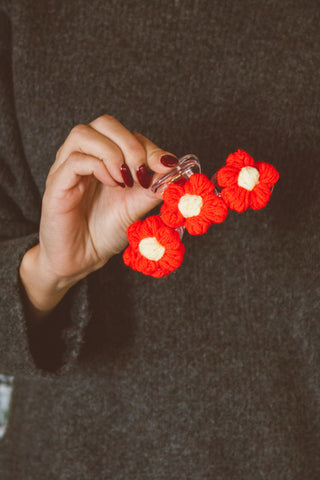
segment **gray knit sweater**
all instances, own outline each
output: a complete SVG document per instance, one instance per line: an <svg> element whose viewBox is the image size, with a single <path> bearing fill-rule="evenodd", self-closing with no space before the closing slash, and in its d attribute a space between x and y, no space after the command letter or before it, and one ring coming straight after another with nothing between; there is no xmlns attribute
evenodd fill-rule
<svg viewBox="0 0 320 480"><path fill-rule="evenodd" d="M319 42L320 11L318 1L198 0L128 1L118 0L0 1L0 105L1 247L0 374L14 376L13 393L6 433L0 441L0 480L132 480L205 480L312 480L320 477L319 181ZM111 114L131 130L139 131L162 148L179 156L192 152L200 158L203 172L209 176L225 164L226 156L241 147L256 159L274 164L281 175L267 207L260 211L230 212L224 223L211 227L204 236L183 236L186 252L182 266L167 278L155 279L133 271L124 265L120 254L72 288L41 329L28 329L23 292L17 271L24 253L38 242L39 221L46 176L59 148L75 124L88 123L104 113Z"/></svg>

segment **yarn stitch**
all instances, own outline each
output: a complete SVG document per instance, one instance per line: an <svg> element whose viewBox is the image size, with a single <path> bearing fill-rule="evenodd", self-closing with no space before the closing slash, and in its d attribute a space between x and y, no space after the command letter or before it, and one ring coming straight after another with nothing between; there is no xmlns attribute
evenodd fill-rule
<svg viewBox="0 0 320 480"><path fill-rule="evenodd" d="M166 225L158 215L154 215L147 218L143 221L139 220L130 225L127 231L129 245L123 253L123 259L125 264L135 270L154 277L159 278L167 275L176 269L181 265L183 258L185 249L180 239L179 233Z"/></svg>
<svg viewBox="0 0 320 480"><path fill-rule="evenodd" d="M189 233L193 235L197 235L204 234L212 223L220 223L224 221L228 213L228 209L225 203L214 192L215 185L208 179L206 175L197 173L192 175L188 181L183 185L172 184L167 187L163 194L164 203L161 207L161 217L164 223L173 228L184 226Z"/></svg>
<svg viewBox="0 0 320 480"><path fill-rule="evenodd" d="M279 180L279 173L272 165L261 161L256 161L245 151L239 149L227 157L226 166L222 167L217 173L217 182L220 187L224 187L221 193L221 197L230 209L240 212L245 211L249 206L256 210L265 207L269 200L271 195L271 187Z"/></svg>
<svg viewBox="0 0 320 480"><path fill-rule="evenodd" d="M214 176L218 185L223 188L219 196L215 194L215 184L203 174L192 174L188 181L181 177L176 183L168 185L163 194L164 203L161 208L161 216L155 215L147 218L143 221L139 220L130 226L127 230L129 245L123 253L124 263L132 269L157 278L166 276L181 265L185 249L175 228L184 226L190 234L197 235L205 233L211 224L223 222L228 213L228 207L239 212L246 210L249 206L253 209L262 209L270 199L273 185L279 180L279 173L272 165L264 162L256 161L245 151L239 149L227 157L226 166L222 167Z"/></svg>

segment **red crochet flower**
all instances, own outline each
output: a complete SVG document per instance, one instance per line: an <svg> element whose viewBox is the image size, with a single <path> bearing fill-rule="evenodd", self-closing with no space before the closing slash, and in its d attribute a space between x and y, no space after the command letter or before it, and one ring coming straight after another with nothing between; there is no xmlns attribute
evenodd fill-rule
<svg viewBox="0 0 320 480"><path fill-rule="evenodd" d="M221 192L221 196L230 209L242 212L246 210L249 206L253 209L260 209L264 207L270 199L271 193L271 187L279 180L279 174L275 168L270 164L259 161L254 161L250 155L239 148L238 151L229 155L226 161L227 165L221 168L217 173L217 182L219 186L224 187Z"/></svg>
<svg viewBox="0 0 320 480"><path fill-rule="evenodd" d="M176 228L184 225L190 234L197 235L205 233L212 223L219 223L223 222L227 215L228 209L224 202L218 196L214 194L214 184L203 174L193 174L187 182L183 186L175 184L169 185L164 192L163 197L164 202L161 208L161 217L165 224L173 228Z"/></svg>
<svg viewBox="0 0 320 480"><path fill-rule="evenodd" d="M129 245L123 254L124 263L132 269L157 278L167 275L176 269L181 265L184 254L184 245L181 243L179 233L163 223L162 219L158 215L154 215L147 218L143 221L139 220L132 224L127 230L127 234L129 241Z"/></svg>

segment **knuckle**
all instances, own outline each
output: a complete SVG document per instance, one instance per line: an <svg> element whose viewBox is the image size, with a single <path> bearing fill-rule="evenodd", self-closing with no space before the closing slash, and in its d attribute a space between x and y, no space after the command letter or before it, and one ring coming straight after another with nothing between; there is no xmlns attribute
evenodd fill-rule
<svg viewBox="0 0 320 480"><path fill-rule="evenodd" d="M107 121L115 121L115 119L112 115L106 114L103 115L97 118L100 118Z"/></svg>
<svg viewBox="0 0 320 480"><path fill-rule="evenodd" d="M78 151L73 151L73 153L72 151L68 157L68 163L75 163L79 162L79 161L81 157L81 153L77 152Z"/></svg>
<svg viewBox="0 0 320 480"><path fill-rule="evenodd" d="M87 133L87 126L83 124L78 124L71 129L69 136L69 138L77 139L81 137Z"/></svg>
<svg viewBox="0 0 320 480"><path fill-rule="evenodd" d="M104 125L112 123L116 121L116 119L112 116L108 114L104 114L104 115L98 117L91 122L90 123L89 125L93 127L99 127L100 125Z"/></svg>

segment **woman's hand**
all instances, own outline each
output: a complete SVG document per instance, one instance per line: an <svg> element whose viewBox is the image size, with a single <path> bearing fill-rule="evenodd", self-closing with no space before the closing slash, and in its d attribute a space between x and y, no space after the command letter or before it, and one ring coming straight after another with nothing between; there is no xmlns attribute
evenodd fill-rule
<svg viewBox="0 0 320 480"><path fill-rule="evenodd" d="M40 311L51 310L71 286L91 272L102 267L112 256L122 251L127 244L126 229L135 221L140 218L161 202L148 188L153 180L149 173L149 168L158 176L167 172L177 164L177 158L157 146L141 134L127 130L118 120L106 114L94 120L88 125L78 125L73 128L66 140L59 150L46 180L46 188L43 196L39 238L39 244L26 253L20 268L20 275L31 303Z"/></svg>
<svg viewBox="0 0 320 480"><path fill-rule="evenodd" d="M40 228L40 249L39 254L43 263L59 277L67 279L79 279L104 265L110 257L122 251L127 243L126 231L128 226L156 206L160 201L148 188L152 180L149 169L160 174L164 174L177 163L176 157L172 156L170 166L164 166L160 159L165 155L164 162L168 165L170 161L169 153L158 147L142 135L137 133L132 133L113 117L104 115L87 125L76 125L57 153L56 160L50 169L43 198Z"/></svg>

